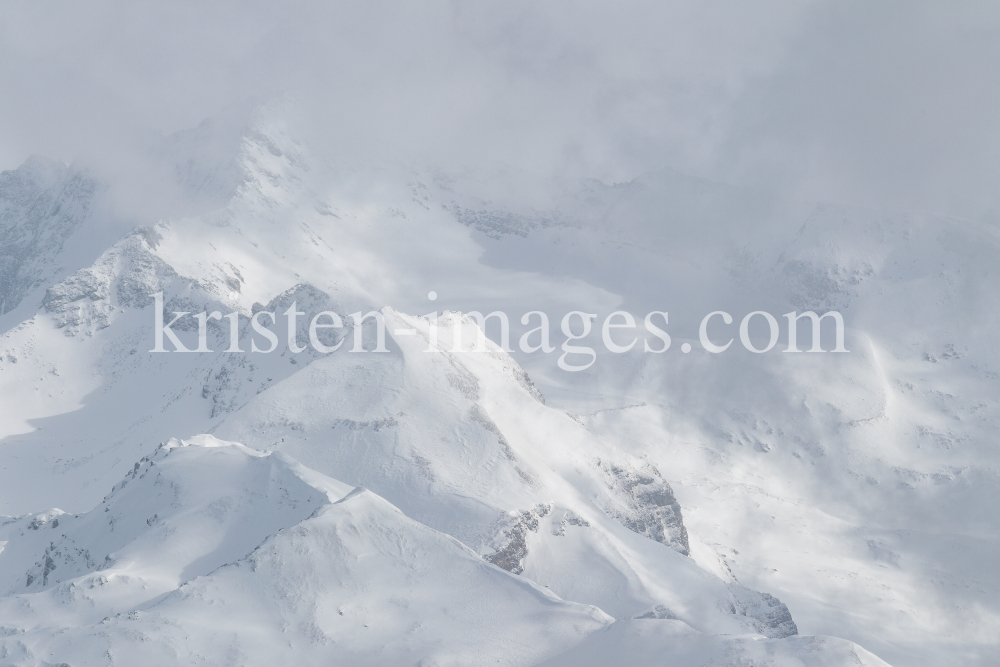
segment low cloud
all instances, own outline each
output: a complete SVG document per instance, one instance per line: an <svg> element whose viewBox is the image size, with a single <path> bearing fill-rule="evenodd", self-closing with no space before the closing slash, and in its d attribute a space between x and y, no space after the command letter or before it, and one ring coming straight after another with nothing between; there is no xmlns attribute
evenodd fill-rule
<svg viewBox="0 0 1000 667"><path fill-rule="evenodd" d="M292 92L312 114L324 149L346 160L385 158L449 165L509 164L545 174L622 181L661 167L795 196L875 206L926 209L977 218L995 215L1000 103L1000 7L990 4L775 2L738 4L694 1L670 3L310 3L205 3L57 5L53 3L6 3L0 11L0 168L14 168L31 153L88 162L110 170L131 164L151 131L168 134L252 101Z"/></svg>

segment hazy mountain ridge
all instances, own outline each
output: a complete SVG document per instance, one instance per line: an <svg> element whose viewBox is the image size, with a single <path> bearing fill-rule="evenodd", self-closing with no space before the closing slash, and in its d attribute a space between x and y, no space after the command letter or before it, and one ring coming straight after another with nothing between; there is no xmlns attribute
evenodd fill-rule
<svg viewBox="0 0 1000 667"><path fill-rule="evenodd" d="M403 517L396 509L362 489L354 489L308 470L279 454L265 455L205 436L185 445L173 440L139 463L98 508L81 515L35 516L29 525L10 535L0 558L3 573L20 568L44 547L44 557L1 598L2 654L14 664L37 664L38 660L76 662L107 658L157 664L227 659L234 650L246 664L272 664L293 655L308 660L340 656L358 664L382 664L454 654L457 662L496 654L507 664L527 664L610 622L599 610L563 602L528 583L497 571L458 543ZM44 583L31 574L42 567ZM451 624L461 618L461 632Z"/></svg>
<svg viewBox="0 0 1000 667"><path fill-rule="evenodd" d="M39 157L33 157L18 169L0 174L0 295L0 315L14 309L29 292L49 282L63 270L57 259L67 241L80 227L90 212L94 198L102 185L92 177L59 163Z"/></svg>
<svg viewBox="0 0 1000 667"><path fill-rule="evenodd" d="M711 215L719 241L704 261L693 249L706 240L694 231L669 239L651 232L630 245L626 225L658 208L640 200L666 178L679 184L661 204L686 196L713 200L716 186L668 174L595 195L597 208L558 223L532 195L496 206L509 187L467 176L447 182L428 171L331 168L290 137L281 118L261 112L229 161L189 164L184 187L205 188L224 205L191 217L170 218L124 236L92 265L47 286L43 308L0 338L5 464L1 512L18 513L57 503L75 514L42 513L7 523L0 573L9 584L8 610L33 595L36 626L0 621L15 632L3 646L23 664L33 664L52 640L43 619L60 617L68 577L97 585L113 552L64 531L77 520L106 526L100 513L78 520L123 473L135 505L152 511L116 518L146 534L198 524L153 508L158 490L145 490L154 467L148 443L207 432L261 451L280 451L351 487L364 486L387 501L354 495L365 516L394 517L389 502L410 519L391 530L454 537L470 548L458 560L493 581L532 581L564 599L553 619L552 653L518 653L510 664L532 664L602 632L610 618L575 603L600 606L633 641L687 652L684 661L797 660L809 665L851 658L849 641L729 639L717 633L784 637L831 622L853 634L873 599L920 598L913 564L931 552L911 528L922 517L943 523L972 497L990 498L995 480L986 435L994 419L995 360L969 351L990 335L985 328L964 339L947 331L920 339L896 334L916 320L901 307L895 330L875 317L899 299L915 304L931 293L946 313L961 313L964 279L951 263L936 274L911 261L933 251L920 230L944 230L955 262L971 245L985 259L994 251L990 235L965 237L962 224L896 216L883 224L862 219L850 244L830 237L829 220L859 215L819 211L798 227L783 219L762 241L718 234L742 195L729 193ZM498 303L537 307L518 294L572 294L544 302L556 310L587 296L607 308L614 283L601 283L601 260L645 271L670 239L670 254L712 279L704 290L734 311L760 297L781 307L839 307L851 317L850 356L757 361L734 355L715 365L701 353L679 358L680 330L667 356L602 358L590 381L607 393L599 401L632 407L584 412L573 402L584 381L545 373L542 357L514 359L492 342L473 350L476 324L456 311L440 316L440 352L428 355L428 321L386 307L388 354L352 354L348 313L402 303L413 314L436 308L422 297L429 288L466 295L455 304L471 311L476 293L494 295ZM289 514L204 567L245 558L261 540L275 547L207 581L174 574L163 612L119 601L148 599L128 584L102 604L111 629L99 630L90 614L74 618L58 631L128 655L133 624L174 662L223 650L184 624L204 616L203 598L232 603L252 568L288 558L289 539L308 553L302 573L333 572L314 543L331 544L330 526L354 519ZM249 348L247 315L263 310L334 310L349 324L336 337L345 343L334 355L288 354L281 322L271 326L283 345L273 355L228 354L226 321L209 325L210 355L149 355L153 294L163 290L166 310L241 312L240 341ZM291 628L305 656L334 656L345 637L289 607L267 609L267 594L299 599L298 582L261 583L252 622ZM956 519L954 542L973 545L968 567L940 577L956 588L975 576L984 593L970 594L954 624L964 623L997 583L974 573L975 558L993 548L990 517L967 515ZM387 659L370 643L352 644L353 660L413 660L476 644L446 632L458 619L422 607L408 619L437 618L437 649L418 642ZM545 243L594 258L594 274L575 277L526 269L521 242ZM454 214L456 204L544 221L479 242ZM281 659L277 647L230 628L225 651ZM909 516L881 513L905 482L918 494ZM931 599L905 632L932 627L948 601ZM668 286L679 271L662 263L645 283ZM706 213L682 202L673 209L676 225ZM969 650L970 659L988 660L988 631ZM237 503L253 510L279 501L266 495ZM196 328L191 317L174 328L190 344ZM857 585L816 583L852 579L836 567L860 570ZM898 664L921 664L908 640ZM345 582L368 571L346 569L330 574ZM917 456L903 446L910 435L927 448ZM631 633L635 623L663 624L663 630ZM634 378L628 403L619 389L625 377ZM452 350L452 338L459 329L468 349ZM651 304L641 287L628 306ZM296 337L308 340L307 323L300 319ZM864 652L854 651L861 664L878 664ZM988 272L988 262L958 268ZM414 283L426 271L438 282ZM781 297L762 296L776 283ZM984 290L977 305L996 298ZM913 275L927 290L914 292Z"/></svg>
<svg viewBox="0 0 1000 667"><path fill-rule="evenodd" d="M293 654L298 660L347 658L354 664L406 664L414 660L446 665L497 659L501 664L528 665L559 653L613 622L596 608L564 602L529 581L494 569L463 544L405 518L401 512L365 489L350 487L310 470L281 454L264 454L206 435L185 443L172 440L138 462L97 508L77 516L52 511L3 523L5 541L0 552L0 572L13 572L40 556L0 599L0 652L12 664L109 658L155 664L234 658L246 664L269 664ZM733 660L756 651L754 644L729 643L724 652ZM809 652L823 657L831 652L814 644ZM678 649L658 647L659 660ZM700 652L719 649L701 642Z"/></svg>

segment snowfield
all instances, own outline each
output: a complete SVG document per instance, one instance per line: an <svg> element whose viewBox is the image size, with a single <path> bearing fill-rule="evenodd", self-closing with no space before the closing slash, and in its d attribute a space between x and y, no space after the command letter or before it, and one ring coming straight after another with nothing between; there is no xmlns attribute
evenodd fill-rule
<svg viewBox="0 0 1000 667"><path fill-rule="evenodd" d="M773 655L784 661L807 653L832 661L848 655L865 657L858 665L885 664L846 641L826 639L775 645L754 639L708 639L677 619L616 622L597 607L565 601L530 580L501 570L453 538L418 523L368 489L350 487L307 468L280 453L265 454L203 434L186 443L173 440L141 460L96 509L76 516L53 510L4 523L6 541L0 560L4 573L24 572L9 585L0 605L0 651L9 664L247 664L338 662L361 665L408 664L458 665L483 664L531 665L580 644L591 657L564 655L565 664L600 664L611 655L628 656L629 664L661 664L666 655L679 661ZM656 639L634 641L643 625Z"/></svg>
<svg viewBox="0 0 1000 667"><path fill-rule="evenodd" d="M187 206L166 207L151 225L114 217L106 199L110 186L70 167L35 157L0 181L0 665L176 665L181 664L835 666L993 665L1000 661L1000 525L993 509L1000 500L998 319L1000 240L995 228L945 218L792 202L663 171L626 184L572 183L553 196L520 171L450 173L392 165L344 165L310 152L309 130L291 101L281 100L168 137L154 150ZM662 353L600 351L594 366L576 374L559 370L559 318L575 309L590 313L669 311L670 348ZM739 347L738 321L756 309L775 313L839 310L847 323L846 354L773 351L755 356ZM154 302L161 293L165 314L191 312L173 328L188 348L197 346L199 312L238 313L240 352L226 352L231 340L226 318L206 322L208 353L153 353ZM536 309L551 314L555 352L527 354L517 347L520 316ZM712 336L738 341L725 354L711 355L699 345L698 322L715 309L732 313L736 324ZM288 349L308 341L312 314L335 312L346 326L321 333L332 354ZM258 318L279 341L274 353L249 352L268 341L250 323L256 312L283 313L293 306L307 315L289 332L283 318ZM483 340L471 311L510 313L512 351L503 350L492 321ZM385 352L378 352L375 322L356 325L350 315L374 311L385 320ZM600 324L586 344L600 347Z"/></svg>
<svg viewBox="0 0 1000 667"><path fill-rule="evenodd" d="M307 469L279 453L264 455L237 444L201 435L188 444L173 440L137 465L99 507L81 515L41 514L6 525L8 546L2 554L4 572L24 571L3 600L3 656L16 664L62 663L86 664L105 659L117 664L256 664L334 662L354 664L475 664L500 659L501 664L531 664L569 646L612 621L597 608L565 602L531 582L499 570L450 537L420 525L368 490L350 487Z"/></svg>

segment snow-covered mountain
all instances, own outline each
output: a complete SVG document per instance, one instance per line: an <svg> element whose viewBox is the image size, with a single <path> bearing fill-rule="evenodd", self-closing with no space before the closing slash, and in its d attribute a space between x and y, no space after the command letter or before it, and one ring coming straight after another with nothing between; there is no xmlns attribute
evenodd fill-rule
<svg viewBox="0 0 1000 667"><path fill-rule="evenodd" d="M314 662L332 660L360 664L413 664L424 659L440 664L471 664L502 657L505 664L526 664L558 651L612 622L600 609L562 601L530 581L500 572L457 541L405 517L397 508L363 488L354 489L310 470L278 453L267 455L203 435L187 445L172 440L142 460L96 509L77 515L50 513L28 517L6 524L8 543L1 555L4 572L23 572L8 585L0 614L5 631L1 652L16 664L100 661L150 664Z"/></svg>
<svg viewBox="0 0 1000 667"><path fill-rule="evenodd" d="M0 650L11 664L58 664L62 661L158 664L227 663L265 665L283 662L333 661L361 665L408 664L533 664L587 641L620 641L615 621L596 607L564 601L529 579L502 571L455 539L420 524L369 490L350 487L313 471L279 453L265 454L204 435L187 442L171 441L140 461L96 509L77 515L49 512L4 523L8 547L0 554L5 572L25 572L10 584L0 606L3 629ZM808 652L830 660L855 655L862 665L885 664L845 640L813 639L775 644L751 640L696 640L700 634L678 620L646 620L642 625L666 625L666 632L685 637L679 646L650 644L646 665L676 653L679 660L716 653L732 660L763 653L780 656L783 665ZM572 664L591 664L575 656Z"/></svg>
<svg viewBox="0 0 1000 667"><path fill-rule="evenodd" d="M99 202L115 184L36 158L0 180L0 422L0 546L0 654L6 664L342 662L346 664L659 664L892 665L990 664L1000 656L1000 580L990 567L1000 548L992 504L1000 500L994 427L997 423L996 292L989 281L1000 254L996 230L951 219L793 203L664 171L611 187L597 182L549 184L513 169L484 172L342 164L311 149L309 129L285 100L170 137L152 147L177 202L122 235ZM598 314L589 344L601 348L600 321L619 308L637 314L669 310L670 350L599 354L594 366L575 374L558 369L560 317L573 309ZM847 324L846 354L751 354L740 347L738 321L754 310L782 313L839 309ZM234 353L228 318L205 320L207 353L151 353L158 294L180 340L191 350L198 346L198 312L238 313ZM553 353L525 353L517 344L520 316L544 310L553 321ZM700 318L717 309L737 320L713 336L738 339L725 355L705 352L697 337ZM479 346L472 311L510 313L511 351L494 332ZM310 340L309 318L334 312L346 326L322 333L330 354L288 346ZM278 339L272 354L249 351L268 342L249 322L256 313L285 313L292 307L307 314L289 332L282 317L257 319ZM350 317L378 310L385 321L385 352L376 352L375 326Z"/></svg>

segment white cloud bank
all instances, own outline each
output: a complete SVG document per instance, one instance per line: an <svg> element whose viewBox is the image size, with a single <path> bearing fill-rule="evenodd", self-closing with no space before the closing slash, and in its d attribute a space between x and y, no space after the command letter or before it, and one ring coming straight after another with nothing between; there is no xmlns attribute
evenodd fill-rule
<svg viewBox="0 0 1000 667"><path fill-rule="evenodd" d="M1000 7L992 3L692 2L654 3L509 2L484 4L441 2L266 3L262 2L90 3L11 2L0 9L0 168L13 168L31 153L110 164L128 164L141 129L173 132L249 99L293 91L322 122L330 152L356 159L378 156L461 165L503 162L547 173L624 180L664 165L702 176L808 197L877 206L927 209L974 217L996 216L1000 117Z"/></svg>

